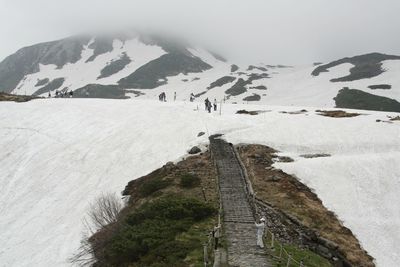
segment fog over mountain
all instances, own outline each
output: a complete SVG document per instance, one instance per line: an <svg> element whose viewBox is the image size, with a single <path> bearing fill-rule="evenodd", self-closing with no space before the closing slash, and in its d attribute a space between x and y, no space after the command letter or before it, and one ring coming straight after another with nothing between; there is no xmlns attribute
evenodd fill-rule
<svg viewBox="0 0 400 267"><path fill-rule="evenodd" d="M2 38L2 44L0 48L0 61L22 47L45 41L50 41L82 33L105 31L111 31L117 29L136 28L146 31L156 31L171 35L177 35L197 44L201 43L210 47L235 62L264 62L270 64L303 64L318 61L327 62L339 58L372 52L380 52L390 54L400 54L400 39L399 33L400 17L396 14L400 8L400 2L395 0L342 0L332 1L310 0L301 1L293 0L263 0L235 1L222 0L218 1L205 0L201 1L175 0L164 1L158 0L136 0L132 1L120 0L111 1L99 0L61 0L57 1L45 0L30 1L26 0L15 1L7 0L0 0L0 34Z"/></svg>

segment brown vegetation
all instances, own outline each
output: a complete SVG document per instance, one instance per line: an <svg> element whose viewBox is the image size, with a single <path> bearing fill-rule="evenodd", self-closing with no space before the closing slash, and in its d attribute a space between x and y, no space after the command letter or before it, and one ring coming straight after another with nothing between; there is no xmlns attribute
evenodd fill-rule
<svg viewBox="0 0 400 267"><path fill-rule="evenodd" d="M22 102L26 102L31 100L34 99L40 98L41 97L32 96L18 95L14 95L1 92L0 93L0 101L7 101Z"/></svg>
<svg viewBox="0 0 400 267"><path fill-rule="evenodd" d="M259 111L251 111L243 110L239 110L235 113L237 114L241 114L252 115L258 115L259 113Z"/></svg>
<svg viewBox="0 0 400 267"><path fill-rule="evenodd" d="M356 113L349 113L345 111L341 110L330 110L332 111L324 110L316 110L317 114L323 116L335 118L339 118L354 117L361 115L362 114Z"/></svg>
<svg viewBox="0 0 400 267"><path fill-rule="evenodd" d="M343 226L335 215L324 207L320 199L308 187L301 183L294 177L272 167L273 161L277 158L275 150L266 146L256 145L245 145L238 148L239 153L246 168L256 194L257 198L269 204L273 207L293 217L306 227L316 232L318 236L331 241L338 245L338 250L353 266L374 266L373 259L361 247L359 243L350 230Z"/></svg>

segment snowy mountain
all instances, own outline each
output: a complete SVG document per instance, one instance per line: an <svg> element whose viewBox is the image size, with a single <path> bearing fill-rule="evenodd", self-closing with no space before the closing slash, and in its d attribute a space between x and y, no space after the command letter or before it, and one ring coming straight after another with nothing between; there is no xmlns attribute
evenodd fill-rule
<svg viewBox="0 0 400 267"><path fill-rule="evenodd" d="M263 64L256 64L248 66L237 65L206 49L163 37L135 32L105 36L77 36L23 48L0 63L0 90L16 94L29 94L47 96L49 92L75 90L75 97L116 98L138 98L155 99L162 92L166 92L168 99L172 98L176 91L178 100L188 100L191 93L195 94L199 102L207 98L221 100L225 98L230 103L256 102L266 104L353 108L392 111L400 112L400 57L376 53L341 59L327 64L303 66L274 66Z"/></svg>

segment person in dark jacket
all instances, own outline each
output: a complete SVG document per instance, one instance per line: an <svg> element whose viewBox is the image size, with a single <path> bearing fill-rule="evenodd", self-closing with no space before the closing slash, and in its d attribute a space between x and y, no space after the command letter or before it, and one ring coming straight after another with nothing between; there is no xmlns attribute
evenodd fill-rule
<svg viewBox="0 0 400 267"><path fill-rule="evenodd" d="M204 102L205 104L205 110L208 110L208 103L209 101L207 97Z"/></svg>

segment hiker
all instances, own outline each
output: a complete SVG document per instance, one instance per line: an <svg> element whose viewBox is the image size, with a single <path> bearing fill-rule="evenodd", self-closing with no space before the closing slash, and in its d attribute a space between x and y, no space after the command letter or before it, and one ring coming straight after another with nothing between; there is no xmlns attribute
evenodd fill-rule
<svg viewBox="0 0 400 267"><path fill-rule="evenodd" d="M159 96L159 100L162 102L166 102L166 96L165 92L162 92Z"/></svg>
<svg viewBox="0 0 400 267"><path fill-rule="evenodd" d="M72 99L73 96L73 91L71 90L69 94Z"/></svg>
<svg viewBox="0 0 400 267"><path fill-rule="evenodd" d="M56 96L57 99L59 96L59 91L57 89L55 94Z"/></svg>
<svg viewBox="0 0 400 267"><path fill-rule="evenodd" d="M260 223L255 223L257 230L257 246L261 247L259 248L264 248L263 239L264 231L266 226L265 225L265 219L263 216L260 220Z"/></svg>
<svg viewBox="0 0 400 267"><path fill-rule="evenodd" d="M211 101L208 101L207 106L208 104L207 109L210 114L211 113L212 105Z"/></svg>
<svg viewBox="0 0 400 267"><path fill-rule="evenodd" d="M48 98L51 98L51 93L49 91L48 96Z"/></svg>
<svg viewBox="0 0 400 267"><path fill-rule="evenodd" d="M221 229L221 225L219 223L219 225L214 227L213 231L214 243L214 250L217 250L218 248L218 243L220 236L221 238L221 232L220 234Z"/></svg>
<svg viewBox="0 0 400 267"><path fill-rule="evenodd" d="M175 91L174 93L174 101L176 101L177 96Z"/></svg>
<svg viewBox="0 0 400 267"><path fill-rule="evenodd" d="M215 98L214 100L214 105L213 103L214 111L217 111L217 102Z"/></svg>
<svg viewBox="0 0 400 267"><path fill-rule="evenodd" d="M207 97L205 100L205 108L206 112L208 110L209 102L210 102Z"/></svg>

